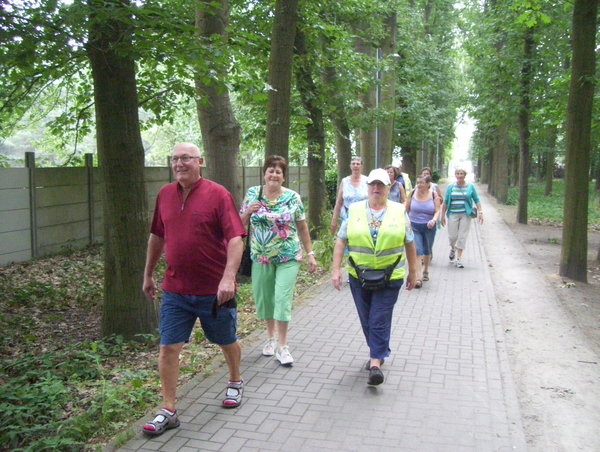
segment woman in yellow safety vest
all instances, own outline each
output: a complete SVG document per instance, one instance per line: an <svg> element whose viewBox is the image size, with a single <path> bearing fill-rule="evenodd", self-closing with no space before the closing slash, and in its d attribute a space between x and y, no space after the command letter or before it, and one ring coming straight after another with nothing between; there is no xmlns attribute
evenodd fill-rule
<svg viewBox="0 0 600 452"><path fill-rule="evenodd" d="M350 289L357 309L363 332L370 350L370 357L365 366L369 373L368 385L380 385L384 379L381 366L390 353L389 347L393 309L398 297L400 289L405 279L407 291L415 287L417 267L416 249L412 230L403 205L389 200L390 179L386 169L374 169L368 176L368 199L351 204L348 215L348 220L342 223L334 249L332 281L335 289L340 290L342 285L341 268L345 246L349 249L348 268ZM408 261L408 276L404 263Z"/></svg>

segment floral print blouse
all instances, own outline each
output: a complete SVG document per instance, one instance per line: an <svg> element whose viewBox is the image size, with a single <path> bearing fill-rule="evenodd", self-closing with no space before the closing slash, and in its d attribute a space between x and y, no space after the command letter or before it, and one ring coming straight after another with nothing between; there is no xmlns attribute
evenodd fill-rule
<svg viewBox="0 0 600 452"><path fill-rule="evenodd" d="M260 186L256 186L249 189L243 201L240 213L244 213L252 202L261 201L261 207L257 212L251 215L250 220L253 231L251 237L251 261L263 264L277 264L295 260L302 261L302 252L295 222L305 220L305 210L299 194L287 188L275 201L271 201L263 195L259 201Z"/></svg>

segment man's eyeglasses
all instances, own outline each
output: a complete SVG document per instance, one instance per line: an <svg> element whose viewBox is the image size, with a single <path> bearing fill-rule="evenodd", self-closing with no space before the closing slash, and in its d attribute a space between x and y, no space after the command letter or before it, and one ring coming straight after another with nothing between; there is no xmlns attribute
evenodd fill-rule
<svg viewBox="0 0 600 452"><path fill-rule="evenodd" d="M181 160L181 162L186 163L187 163L192 159L201 158L198 156L193 156L195 157L185 155L180 157L175 156L171 157L170 161L174 164Z"/></svg>

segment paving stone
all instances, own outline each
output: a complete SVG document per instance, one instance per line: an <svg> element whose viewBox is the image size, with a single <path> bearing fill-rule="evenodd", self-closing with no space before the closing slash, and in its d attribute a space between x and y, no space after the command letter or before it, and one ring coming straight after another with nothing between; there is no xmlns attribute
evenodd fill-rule
<svg viewBox="0 0 600 452"><path fill-rule="evenodd" d="M386 380L380 387L367 387L368 374L363 367L369 355L347 283L338 293L327 279L296 303L288 336L291 351L295 359L293 367L282 367L276 360L262 356L261 351L266 338L265 332L256 336L256 341L243 349L242 369L246 384L242 408L226 411L220 406L228 371L224 365L207 378L198 377L181 397L178 408L183 425L157 438L146 438L140 434L121 447L120 452L172 451L187 452L212 451L237 452L279 451L302 452L320 451L403 452L484 452L501 450L526 451L516 402L514 387L504 388L502 372L506 372L500 360L503 332L497 322L496 304L488 266L477 226L473 223L463 258L464 270L448 264L446 229L439 230L434 247L435 258L430 265L430 279L420 290L401 291L395 310L392 326L391 355L382 367ZM493 208L482 196L485 210Z"/></svg>

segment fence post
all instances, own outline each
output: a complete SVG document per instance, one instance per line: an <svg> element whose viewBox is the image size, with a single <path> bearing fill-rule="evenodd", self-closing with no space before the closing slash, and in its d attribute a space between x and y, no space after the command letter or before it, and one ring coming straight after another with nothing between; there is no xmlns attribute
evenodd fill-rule
<svg viewBox="0 0 600 452"><path fill-rule="evenodd" d="M38 258L38 251L37 220L36 186L35 167L35 152L25 152L25 164L28 169L29 183L29 202L30 212L31 252L32 258Z"/></svg>
<svg viewBox="0 0 600 452"><path fill-rule="evenodd" d="M168 177L168 182L171 183L174 181L174 177L172 169L171 159L171 155L170 155L166 157L166 164L169 176Z"/></svg>
<svg viewBox="0 0 600 452"><path fill-rule="evenodd" d="M94 190L93 167L93 153L86 153L84 157L85 157L85 164L87 172L88 200L88 208L89 230L89 244L90 246L94 244L95 230L95 205Z"/></svg>
<svg viewBox="0 0 600 452"><path fill-rule="evenodd" d="M245 196L246 192L246 159L242 159L242 200Z"/></svg>

